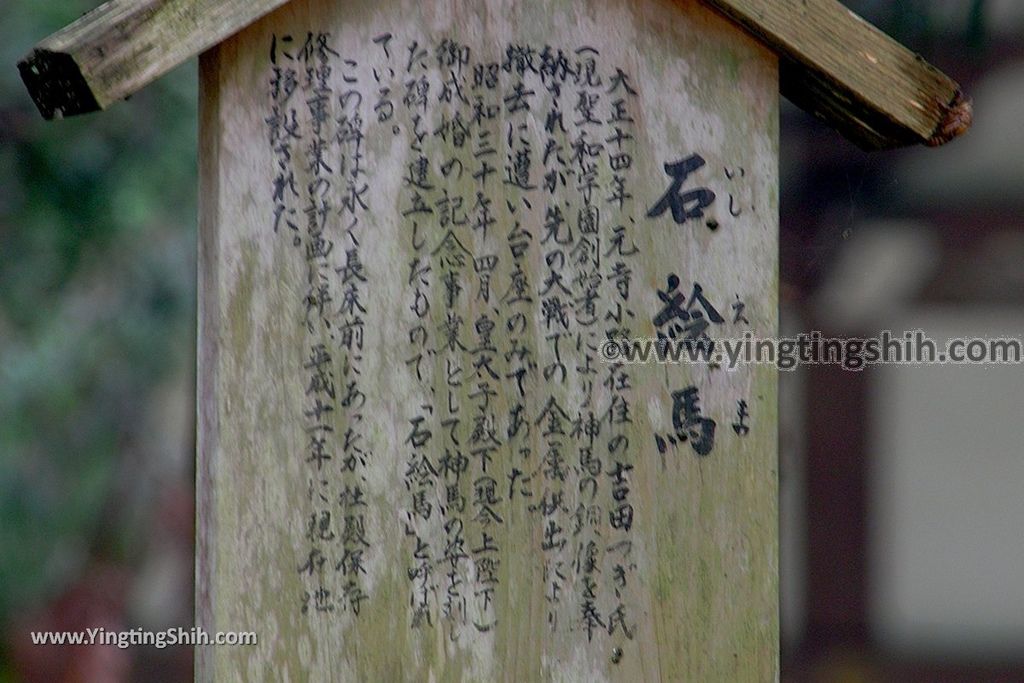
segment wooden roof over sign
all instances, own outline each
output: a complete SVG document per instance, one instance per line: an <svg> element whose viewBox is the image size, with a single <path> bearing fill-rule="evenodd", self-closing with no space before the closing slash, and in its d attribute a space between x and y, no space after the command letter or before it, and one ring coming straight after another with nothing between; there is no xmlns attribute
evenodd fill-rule
<svg viewBox="0 0 1024 683"><path fill-rule="evenodd" d="M781 93L866 149L883 149L915 144L940 145L963 133L971 124L971 103L953 80L834 0L700 0L733 20L779 55ZM111 0L39 43L18 65L24 81L41 114L48 119L100 110L130 95L189 58L222 41L289 0Z"/></svg>

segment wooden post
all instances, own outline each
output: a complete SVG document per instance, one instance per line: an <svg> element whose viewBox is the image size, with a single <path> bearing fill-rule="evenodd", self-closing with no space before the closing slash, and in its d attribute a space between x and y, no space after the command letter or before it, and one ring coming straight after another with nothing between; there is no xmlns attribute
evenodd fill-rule
<svg viewBox="0 0 1024 683"><path fill-rule="evenodd" d="M205 53L201 61L201 177L197 621L207 631L256 630L259 646L197 649L198 680L766 681L778 678L776 478L776 372L773 366L609 362L608 339L773 337L777 331L778 71L776 55L718 14L695 2L451 2L295 0Z"/></svg>
<svg viewBox="0 0 1024 683"><path fill-rule="evenodd" d="M270 16L203 57L202 162L199 622L209 630L252 629L262 637L258 648L201 650L199 678L276 676L348 679L763 680L777 675L774 369L746 367L734 371L687 365L619 365L602 361L604 338L648 337L687 326L682 314L702 312L715 334L772 336L776 316L777 86L775 56L702 7L652 3L633 9L607 2L584 18L573 4L548 2L528 8L493 1L476 9L299 1ZM743 400L751 431L732 428Z"/></svg>

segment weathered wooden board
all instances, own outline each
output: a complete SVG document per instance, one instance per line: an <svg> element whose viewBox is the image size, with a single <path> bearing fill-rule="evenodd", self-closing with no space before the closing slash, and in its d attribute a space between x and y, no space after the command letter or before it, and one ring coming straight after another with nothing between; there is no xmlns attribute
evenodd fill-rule
<svg viewBox="0 0 1024 683"><path fill-rule="evenodd" d="M777 62L771 52L702 4L661 0L431 2L295 0L204 55L201 61L201 183L197 619L206 630L256 630L258 647L199 649L198 680L761 681L777 679L776 370L770 366L613 363L602 357L607 337L775 336L777 321Z"/></svg>
<svg viewBox="0 0 1024 683"><path fill-rule="evenodd" d="M81 114L107 108L112 103L124 99L189 58L217 43L288 0L110 0L41 42L18 65L23 79L40 112L46 119Z"/></svg>
<svg viewBox="0 0 1024 683"><path fill-rule="evenodd" d="M968 130L972 116L971 102L951 78L835 0L703 0L736 21L781 55L781 91L797 105L820 118L865 149L883 149L916 144L941 145Z"/></svg>
<svg viewBox="0 0 1024 683"><path fill-rule="evenodd" d="M797 105L819 117L864 148L881 149L913 144L941 145L968 130L972 117L971 101L950 78L834 0L702 0L745 28L781 56L781 91ZM47 119L95 111L127 97L193 55L225 39L288 0L111 0L39 43L18 65L25 84L43 116Z"/></svg>

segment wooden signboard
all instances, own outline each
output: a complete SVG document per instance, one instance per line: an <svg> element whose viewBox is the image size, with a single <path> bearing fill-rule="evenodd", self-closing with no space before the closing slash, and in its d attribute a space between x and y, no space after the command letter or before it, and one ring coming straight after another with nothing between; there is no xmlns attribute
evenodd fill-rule
<svg viewBox="0 0 1024 683"><path fill-rule="evenodd" d="M777 376L773 365L715 363L714 340L776 337L778 301L778 90L867 149L945 143L969 127L972 107L955 82L832 0L535 0L376 0L112 0L38 44L18 67L43 117L55 118L106 108L198 52L201 56L196 620L208 632L255 631L258 646L196 648L197 680L372 681L768 681L778 679Z"/></svg>
<svg viewBox="0 0 1024 683"><path fill-rule="evenodd" d="M205 648L198 664L199 679L398 681L772 680L777 677L776 369L614 361L609 339L775 336L777 313L778 84L776 56L719 15L692 2L331 2L312 0L289 3L204 55L201 65L200 393L198 623L209 630L246 629L261 634L257 648Z"/></svg>

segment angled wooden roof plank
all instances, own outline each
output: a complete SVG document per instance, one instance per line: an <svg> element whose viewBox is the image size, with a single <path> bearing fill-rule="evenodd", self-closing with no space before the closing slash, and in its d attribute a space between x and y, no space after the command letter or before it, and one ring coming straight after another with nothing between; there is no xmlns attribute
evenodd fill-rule
<svg viewBox="0 0 1024 683"><path fill-rule="evenodd" d="M127 97L186 60L228 37L289 0L111 0L41 42L18 65L23 79L40 112L46 119L95 111Z"/></svg>
<svg viewBox="0 0 1024 683"><path fill-rule="evenodd" d="M866 149L882 149L915 144L940 145L967 130L971 122L971 103L953 80L835 0L703 0L738 23L780 55L780 90L794 103L823 120Z"/></svg>
<svg viewBox="0 0 1024 683"><path fill-rule="evenodd" d="M748 30L780 55L781 92L802 108L818 116L865 149L880 149L915 144L940 145L966 130L971 122L971 103L951 79L834 0L702 0ZM39 110L46 119L95 111L127 97L188 58L217 43L289 0L112 0L38 44L18 67Z"/></svg>

